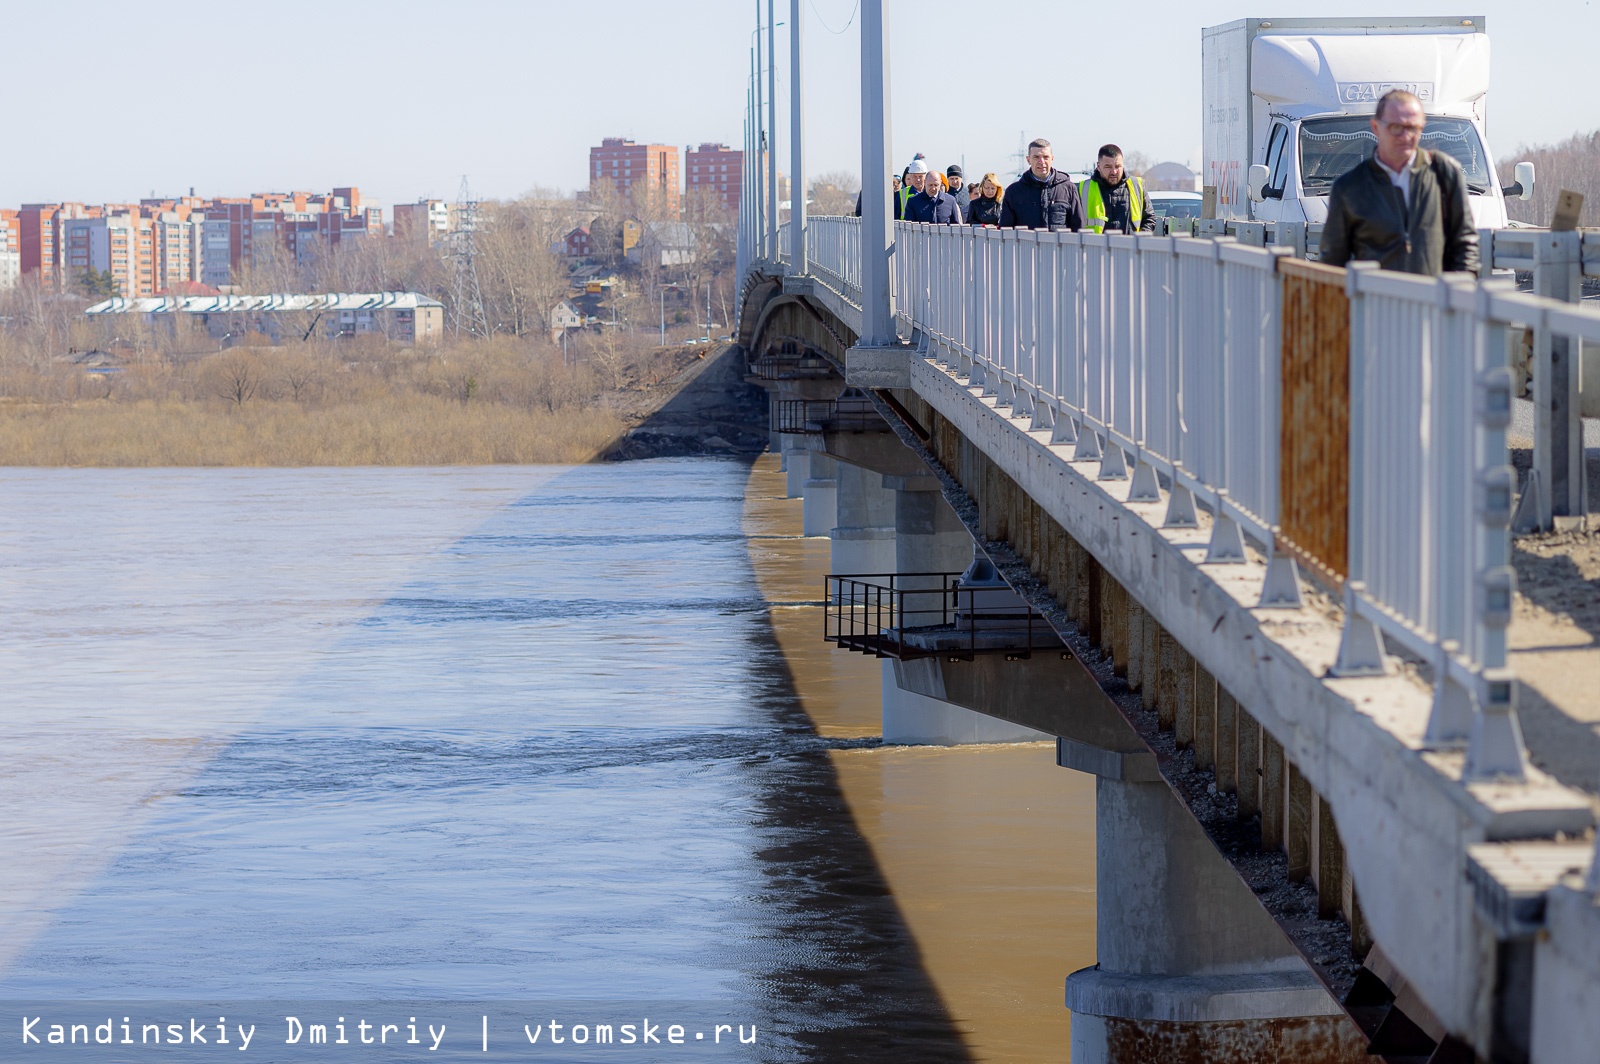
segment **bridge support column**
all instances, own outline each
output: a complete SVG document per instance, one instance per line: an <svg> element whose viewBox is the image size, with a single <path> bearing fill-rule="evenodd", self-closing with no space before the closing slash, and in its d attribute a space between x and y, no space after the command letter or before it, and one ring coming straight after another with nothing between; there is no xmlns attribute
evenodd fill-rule
<svg viewBox="0 0 1600 1064"><path fill-rule="evenodd" d="M784 469L786 474L786 496L791 499L803 497L806 483L810 476L810 453L805 447L804 437L796 434L783 434Z"/></svg>
<svg viewBox="0 0 1600 1064"><path fill-rule="evenodd" d="M884 486L895 491L895 570L898 574L959 572L966 569L974 557L974 541L941 493L938 480L930 476L882 476ZM1052 737L1044 733L911 690L899 680L896 663L885 660L882 687L882 734L885 742L912 745L950 745L1039 741ZM920 623L936 625L943 600L940 577L924 578L924 584L936 592L919 604L917 596L907 595L907 609L928 609L931 614ZM916 588L917 578L900 577L903 586Z"/></svg>
<svg viewBox="0 0 1600 1064"><path fill-rule="evenodd" d="M835 465L837 524L829 533L832 543L830 569L835 574L881 574L895 571L894 495L882 486L882 475L839 460Z"/></svg>
<svg viewBox="0 0 1600 1064"><path fill-rule="evenodd" d="M1223 1064L1263 1061L1353 1062L1366 1061L1366 1041L1163 780L1136 782L1143 773L1119 770L1126 758L1113 756L1097 769L1097 936L1099 963L1066 978L1066 1005L1072 1012L1072 1064L1149 1064L1177 1060L1201 1060Z"/></svg>
<svg viewBox="0 0 1600 1064"><path fill-rule="evenodd" d="M809 476L805 482L802 514L803 534L807 536L827 536L838 523L836 461L822 452L811 450L807 456Z"/></svg>

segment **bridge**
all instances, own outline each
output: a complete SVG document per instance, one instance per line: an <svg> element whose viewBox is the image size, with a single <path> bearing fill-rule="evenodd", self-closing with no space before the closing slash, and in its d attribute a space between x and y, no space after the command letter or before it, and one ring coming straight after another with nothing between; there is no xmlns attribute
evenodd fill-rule
<svg viewBox="0 0 1600 1064"><path fill-rule="evenodd" d="M1583 276L1600 276L1600 240L1573 231L1484 232L1484 274L1425 278L1314 262L1316 232L1211 223L1150 237L894 223L871 177L890 173L884 3L862 0L862 217L806 216L799 1L790 4L789 203L778 203L774 54L769 1L764 55L753 49L738 250L742 294L737 340L771 399L772 447L783 452L791 496L803 496L806 533L833 537L826 639L884 658L884 739L903 742L994 742L1055 736L1059 764L1097 775L1098 965L1064 976L1076 1061L1214 1060L1571 1061L1592 1059L1600 1042L1600 863L1593 833L1600 769L1594 629L1544 582L1519 590L1516 565L1546 559L1591 602L1595 586L1562 551L1589 520L1579 370L1585 344L1600 345L1600 312L1576 303ZM1517 366L1531 366L1532 461L1519 473L1510 436L1524 381ZM1532 272L1531 294L1499 274Z"/></svg>

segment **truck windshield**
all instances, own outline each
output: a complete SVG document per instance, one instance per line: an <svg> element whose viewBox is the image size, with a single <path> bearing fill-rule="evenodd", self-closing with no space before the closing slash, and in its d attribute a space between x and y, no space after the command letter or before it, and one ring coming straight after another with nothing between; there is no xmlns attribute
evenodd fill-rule
<svg viewBox="0 0 1600 1064"><path fill-rule="evenodd" d="M1305 195L1325 195L1336 178L1353 168L1371 154L1377 144L1366 116L1342 116L1330 118L1311 119L1302 123L1300 135L1301 187ZM1474 126L1467 119L1430 116L1421 140L1421 148L1448 153L1462 165L1470 192L1481 194L1490 192L1492 179L1481 140Z"/></svg>

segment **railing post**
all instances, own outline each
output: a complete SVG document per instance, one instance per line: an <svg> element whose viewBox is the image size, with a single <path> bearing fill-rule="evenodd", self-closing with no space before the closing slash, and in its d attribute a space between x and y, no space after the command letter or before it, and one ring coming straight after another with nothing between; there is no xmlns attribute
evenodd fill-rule
<svg viewBox="0 0 1600 1064"><path fill-rule="evenodd" d="M1580 527L1586 516L1586 484L1579 390L1579 346L1569 336L1554 337L1548 329L1540 329L1536 337L1533 373L1534 409L1534 441L1533 474L1539 490L1538 528L1547 530L1555 527L1559 517L1563 526ZM1581 237L1577 231L1540 233L1535 239L1534 294L1566 302L1577 301L1581 285Z"/></svg>
<svg viewBox="0 0 1600 1064"><path fill-rule="evenodd" d="M1348 578L1345 591L1345 618L1337 659L1329 674L1335 676L1365 676L1386 674L1389 665L1381 634L1373 621L1363 612L1368 540L1367 521L1369 474L1366 462L1367 418L1366 386L1368 353L1366 297L1361 282L1364 275L1377 269L1377 263L1355 262L1347 266L1347 293L1350 301L1349 418L1350 464L1348 498Z"/></svg>

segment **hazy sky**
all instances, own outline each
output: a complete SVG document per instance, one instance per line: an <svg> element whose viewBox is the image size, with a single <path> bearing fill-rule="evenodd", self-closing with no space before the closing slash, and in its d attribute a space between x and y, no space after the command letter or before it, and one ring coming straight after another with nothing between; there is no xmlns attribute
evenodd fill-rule
<svg viewBox="0 0 1600 1064"><path fill-rule="evenodd" d="M621 0L600 4L514 0L343 0L337 4L217 2L200 7L58 0L8 7L4 74L10 89L0 207L35 201L126 201L153 193L218 195L354 184L386 206L424 196L453 197L464 173L484 198L513 196L536 185L576 188L586 181L587 148L608 134L681 146L711 140L739 146L756 0L665 3ZM1200 163L1199 35L1201 27L1244 17L1386 14L1486 14L1493 47L1490 148L1505 160L1519 143L1545 142L1600 127L1600 96L1583 89L1600 36L1600 0L1489 0L1465 5L1413 0L1400 6L1282 0L1257 8L1211 0L1146 0L1136 5L889 0L894 148L897 169L919 150L941 165L964 159L969 171L1014 169L1019 142L1040 134L1054 141L1059 161L1075 167L1106 139L1157 158ZM856 0L804 0L809 171L860 170ZM788 137L787 25L778 28L780 141ZM778 0L778 21L788 23L788 1Z"/></svg>

